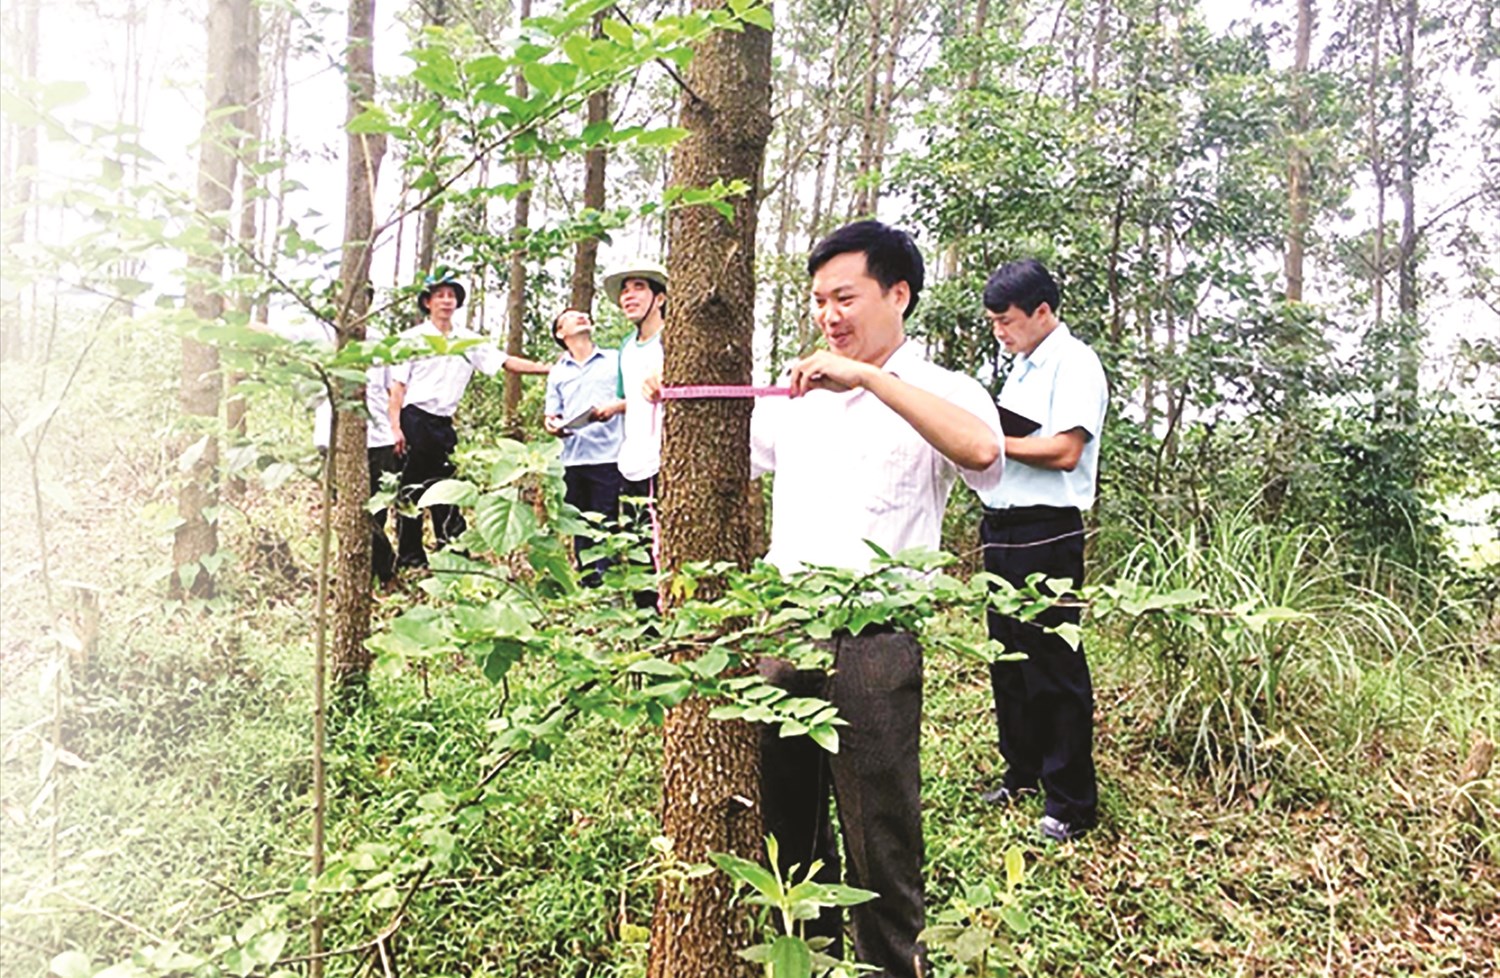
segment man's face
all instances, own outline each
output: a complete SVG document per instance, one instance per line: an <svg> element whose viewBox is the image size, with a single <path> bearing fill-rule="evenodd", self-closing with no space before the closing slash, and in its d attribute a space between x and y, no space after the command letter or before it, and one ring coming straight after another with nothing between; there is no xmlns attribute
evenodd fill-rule
<svg viewBox="0 0 1500 978"><path fill-rule="evenodd" d="M434 287L429 296L428 301L429 312L436 318L450 318L457 307L457 291L450 285L439 285Z"/></svg>
<svg viewBox="0 0 1500 978"><path fill-rule="evenodd" d="M902 280L883 291L879 282L868 274L866 255L862 252L848 252L833 257L814 273L812 283L812 309L814 318L833 352L867 363L880 364L899 346L903 336L903 314L910 298L910 286Z"/></svg>
<svg viewBox="0 0 1500 978"><path fill-rule="evenodd" d="M1050 307L1043 302L1029 316L1013 304L1001 312L985 309L994 335L1008 353L1030 355L1051 330L1053 322Z"/></svg>
<svg viewBox="0 0 1500 978"><path fill-rule="evenodd" d="M619 304L624 314L629 321L638 326L648 317L657 304L657 297L646 278L626 278L621 286Z"/></svg>
<svg viewBox="0 0 1500 978"><path fill-rule="evenodd" d="M577 310L569 310L559 317L556 333L557 337L565 341L571 336L592 332L592 322L588 314Z"/></svg>

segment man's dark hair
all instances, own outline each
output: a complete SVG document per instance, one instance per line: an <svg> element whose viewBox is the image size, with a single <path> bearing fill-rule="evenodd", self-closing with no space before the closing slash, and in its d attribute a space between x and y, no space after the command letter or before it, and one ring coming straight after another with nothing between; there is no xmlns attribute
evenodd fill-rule
<svg viewBox="0 0 1500 978"><path fill-rule="evenodd" d="M564 350L568 349L566 342L558 334L558 330L562 318L570 312L575 311L572 307L566 307L553 318L551 327L552 335L556 343Z"/></svg>
<svg viewBox="0 0 1500 978"><path fill-rule="evenodd" d="M925 266L920 252L911 236L904 231L873 220L849 223L832 232L817 243L809 254L807 266L808 274L813 276L825 263L842 254L861 251L865 256L867 273L880 284L883 291L887 291L898 282L907 282L911 296L902 317L907 319L916 306L924 284Z"/></svg>
<svg viewBox="0 0 1500 978"><path fill-rule="evenodd" d="M1055 280L1042 263L1035 259L1028 258L1003 265L989 277L983 292L983 301L986 308L994 313L1002 313L1013 306L1029 317L1044 302L1054 314L1058 311L1060 292Z"/></svg>

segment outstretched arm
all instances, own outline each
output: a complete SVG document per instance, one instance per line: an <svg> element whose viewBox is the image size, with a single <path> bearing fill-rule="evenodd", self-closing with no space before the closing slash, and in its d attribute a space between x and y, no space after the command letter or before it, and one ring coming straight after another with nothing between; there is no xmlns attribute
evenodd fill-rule
<svg viewBox="0 0 1500 978"><path fill-rule="evenodd" d="M551 365L542 363L514 355L506 355L503 365L503 369L509 372L522 375L544 375L550 373Z"/></svg>
<svg viewBox="0 0 1500 978"><path fill-rule="evenodd" d="M792 365L790 380L791 396L797 397L815 389L841 391L864 387L905 420L935 449L961 468L972 470L986 470L1000 457L1001 447L993 431L982 420L963 408L905 381L877 367L826 351L818 351Z"/></svg>

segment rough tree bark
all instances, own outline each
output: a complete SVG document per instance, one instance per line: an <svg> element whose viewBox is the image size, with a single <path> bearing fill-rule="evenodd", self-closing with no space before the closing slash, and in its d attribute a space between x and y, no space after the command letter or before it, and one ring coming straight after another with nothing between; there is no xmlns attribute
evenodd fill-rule
<svg viewBox="0 0 1500 978"><path fill-rule="evenodd" d="M439 200L435 200L420 211L418 224L416 266L418 277L426 274L431 271L435 260L437 231L441 208ZM446 22L446 0L435 0L427 9L428 14L427 23L433 26L444 26Z"/></svg>
<svg viewBox="0 0 1500 978"><path fill-rule="evenodd" d="M692 382L743 384L751 379L755 288L754 248L761 169L770 128L770 32L749 26L742 33L718 32L701 44L687 71L681 123L691 134L673 150L673 181L680 186L707 186L718 180L747 179L753 191L734 201L731 221L707 206L675 211L671 219L668 264L672 284L665 343L664 379L668 385ZM746 504L750 402L737 400L669 401L664 423L662 522L663 562L669 571L690 560L721 560L749 563L752 529ZM677 858L698 863L717 850L755 859L760 853L763 827L759 809L757 732L747 725L708 720L710 704L694 697L669 713L664 730L662 822ZM734 951L751 943L750 922L742 907L730 907L731 888L726 877L716 874L659 890L651 934L648 978L718 978L757 971ZM724 0L693 0L695 9L720 8Z"/></svg>
<svg viewBox="0 0 1500 978"><path fill-rule="evenodd" d="M370 654L363 644L368 635L371 607L371 572L370 533L366 506L369 485L362 384L343 384L334 403L341 404L333 439L335 483L338 491L333 524L338 538L331 658L331 667L336 687L345 695L362 689L368 677ZM340 347L365 339L365 320L370 304L369 279L374 192L387 141L382 134L347 134L345 229L341 264L337 330ZM347 67L348 91L347 118L354 119L376 95L373 56L374 0L352 0L348 13Z"/></svg>
<svg viewBox="0 0 1500 978"><path fill-rule="evenodd" d="M1418 382L1421 360L1421 329L1418 316L1417 272L1419 233L1416 221L1415 180L1418 152L1416 126L1416 91L1418 82L1415 55L1419 12L1416 0L1405 0L1398 15L1401 47L1400 157L1397 190L1402 209L1401 237L1398 244L1397 285L1397 304L1399 317L1397 417L1405 424L1415 424L1417 419Z"/></svg>
<svg viewBox="0 0 1500 978"><path fill-rule="evenodd" d="M198 169L197 210L209 221L208 244L188 260L187 304L200 321L217 321L225 311L225 298L218 289L222 281L227 217L233 202L238 140L226 126L226 111L236 103L235 74L232 66L237 38L248 32L250 0L214 0L207 16L208 54L205 88L205 112ZM216 348L186 337L182 340L179 405L189 425L188 444L204 444L186 473L178 501L179 524L174 532L173 565L170 592L174 598L210 598L215 592L214 574L200 562L217 551L217 523L210 517L218 502L219 438L216 430L223 387Z"/></svg>

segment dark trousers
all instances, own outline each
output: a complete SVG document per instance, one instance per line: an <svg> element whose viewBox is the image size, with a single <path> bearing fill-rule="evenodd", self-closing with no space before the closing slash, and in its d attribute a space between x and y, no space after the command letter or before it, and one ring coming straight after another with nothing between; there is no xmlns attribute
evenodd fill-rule
<svg viewBox="0 0 1500 978"><path fill-rule="evenodd" d="M622 521L626 527L641 535L646 542L650 556L650 564L653 571L659 571L658 561L658 533L657 508L660 496L660 473L641 480L621 480L620 497L642 497L647 502L627 501L622 498L621 505ZM656 609L659 605L659 595L655 589L634 592L634 604L637 609Z"/></svg>
<svg viewBox="0 0 1500 978"><path fill-rule="evenodd" d="M396 556L387 533L388 509L382 509L370 515L371 527L371 541L372 571L381 582L389 582L396 574ZM372 496L380 490L383 475L387 473L400 473L401 465L393 446L367 448L370 483L370 491Z"/></svg>
<svg viewBox="0 0 1500 978"><path fill-rule="evenodd" d="M919 736L922 706L922 650L910 633L868 631L859 637L839 636L830 642L835 655L833 672L798 670L781 660L763 659L759 671L767 680L797 696L815 696L832 702L849 725L839 728L840 751L830 755L805 736L782 738L771 724L761 727L762 799L767 833L777 837L782 872L798 863L803 874L815 859L825 863L816 878L825 883L839 880L840 862L829 813L830 791L836 802L848 861L848 884L879 892L878 899L850 908L857 960L884 969L877 974L905 978L918 975L918 935L924 926L923 849L920 792ZM828 936L840 943L843 923L838 908L827 908L818 919L807 923L808 936Z"/></svg>
<svg viewBox="0 0 1500 978"><path fill-rule="evenodd" d="M564 467L565 501L585 513L597 513L604 517L603 528L610 529L618 523L622 480L615 462L604 463L571 465ZM609 565L608 558L600 558L589 565L582 582L587 587L598 587L603 572ZM580 555L595 542L589 537L577 535L574 539L575 557L578 561L580 570L584 569Z"/></svg>
<svg viewBox="0 0 1500 978"><path fill-rule="evenodd" d="M1079 621L1079 609L1053 609L1029 623L987 612L988 634L1011 651L1026 653L1025 661L991 663L990 670L1001 752L1008 765L1003 784L1012 790L1044 788L1047 814L1076 826L1092 826L1097 818L1097 791L1092 749L1093 690L1083 648L1072 649L1061 637L1041 627ZM987 511L981 526L985 569L1015 586L1024 586L1028 575L1039 572L1055 578L1069 578L1079 587L1084 580L1082 519L1076 508L1028 507L1024 510Z"/></svg>
<svg viewBox="0 0 1500 978"><path fill-rule="evenodd" d="M406 452L402 471L400 499L404 508L413 507L426 489L440 480L452 477L456 471L450 457L456 446L456 435L451 418L441 417L411 406L404 406L401 411L401 427L406 440ZM423 541L423 512L417 509L415 515L398 515L398 564L403 567L426 567L427 559ZM430 507L437 546L441 548L466 530L466 522L458 508L450 505L435 505Z"/></svg>

